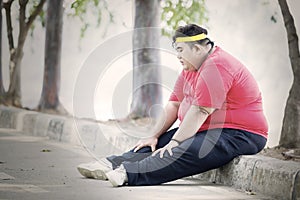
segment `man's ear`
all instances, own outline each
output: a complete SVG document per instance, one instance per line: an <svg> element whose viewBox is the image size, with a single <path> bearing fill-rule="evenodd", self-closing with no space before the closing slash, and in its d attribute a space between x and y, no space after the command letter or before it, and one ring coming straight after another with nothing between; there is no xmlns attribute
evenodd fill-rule
<svg viewBox="0 0 300 200"><path fill-rule="evenodd" d="M201 54L203 51L203 47L199 44L194 44L193 49L193 51L197 54Z"/></svg>

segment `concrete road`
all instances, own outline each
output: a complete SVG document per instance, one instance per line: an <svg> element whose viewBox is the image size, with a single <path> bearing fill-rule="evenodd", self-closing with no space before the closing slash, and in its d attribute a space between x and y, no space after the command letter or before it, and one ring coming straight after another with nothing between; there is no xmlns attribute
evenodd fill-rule
<svg viewBox="0 0 300 200"><path fill-rule="evenodd" d="M87 153L83 147L75 146L68 144L50 141L46 138L26 136L26 134L6 129L0 129L0 200L9 199L35 200L48 199L69 199L75 200L79 199L116 200L149 200L147 199L156 200L195 200L206 199L223 200L228 199L232 200L239 199L269 199L258 194L250 195L232 188L208 183L185 180L180 180L159 186L137 187L125 187L113 188L109 182L83 178L77 171L76 166L83 162L88 162L93 160L92 156Z"/></svg>

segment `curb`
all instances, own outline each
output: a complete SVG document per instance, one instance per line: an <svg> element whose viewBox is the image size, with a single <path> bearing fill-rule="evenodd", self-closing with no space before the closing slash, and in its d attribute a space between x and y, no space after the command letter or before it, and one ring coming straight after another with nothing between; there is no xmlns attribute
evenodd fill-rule
<svg viewBox="0 0 300 200"><path fill-rule="evenodd" d="M258 193L277 199L300 200L300 164L293 161L285 161L269 157L258 155L247 155L238 157L228 164L218 169L213 170L193 176L193 179L210 181L211 182L226 185L252 193Z"/></svg>
<svg viewBox="0 0 300 200"><path fill-rule="evenodd" d="M106 152L112 153L120 153L125 151L134 145L135 145L138 140L139 136L133 137L125 133L129 132L122 127L115 125L109 125L102 123L97 123L89 120L79 119L72 117L54 115L41 113L10 107L0 106L0 128L13 129L22 132L26 135L34 136L45 137L51 140L55 140L60 142L64 142L82 146L88 150L92 154L102 155L103 148L106 148Z"/></svg>
<svg viewBox="0 0 300 200"><path fill-rule="evenodd" d="M118 126L118 124L110 124L98 123L86 120L47 114L30 111L9 107L0 106L0 128L13 129L20 131L27 135L44 137L61 142L66 142L71 144L84 146L92 155L100 155L104 156L103 148L110 154L117 154L126 151L135 144L142 135L137 135L137 132L132 133L125 127ZM240 156L231 162L223 167L190 177L189 178L195 180L202 180L225 185L253 193L257 192L275 199L281 199L300 200L300 163L292 161L285 161L259 155Z"/></svg>

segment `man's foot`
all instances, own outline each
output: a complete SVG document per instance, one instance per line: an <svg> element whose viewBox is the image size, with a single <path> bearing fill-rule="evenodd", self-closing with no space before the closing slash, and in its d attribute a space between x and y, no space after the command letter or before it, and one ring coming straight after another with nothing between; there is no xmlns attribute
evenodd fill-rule
<svg viewBox="0 0 300 200"><path fill-rule="evenodd" d="M102 180L107 180L106 173L113 170L112 165L106 158L105 158L100 159L100 160L88 163L84 163L77 166L78 171L84 176L84 177L97 179Z"/></svg>
<svg viewBox="0 0 300 200"><path fill-rule="evenodd" d="M106 174L107 177L111 184L115 187L121 186L128 182L128 179L126 171L123 165L120 165L120 167L107 173Z"/></svg>

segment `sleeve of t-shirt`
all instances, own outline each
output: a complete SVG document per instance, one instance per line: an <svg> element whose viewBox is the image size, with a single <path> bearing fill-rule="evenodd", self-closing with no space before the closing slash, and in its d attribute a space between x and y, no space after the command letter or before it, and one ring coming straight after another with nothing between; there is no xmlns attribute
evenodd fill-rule
<svg viewBox="0 0 300 200"><path fill-rule="evenodd" d="M227 94L231 87L233 83L233 77L223 66L216 64L212 61L212 62L206 64L200 72L200 74L197 79L195 90L194 97L192 104L198 106L209 107L217 109L220 109L226 100Z"/></svg>
<svg viewBox="0 0 300 200"><path fill-rule="evenodd" d="M182 101L184 96L183 93L184 80L183 71L182 71L177 79L176 83L175 84L172 92L169 98L169 101L176 101L180 102Z"/></svg>

